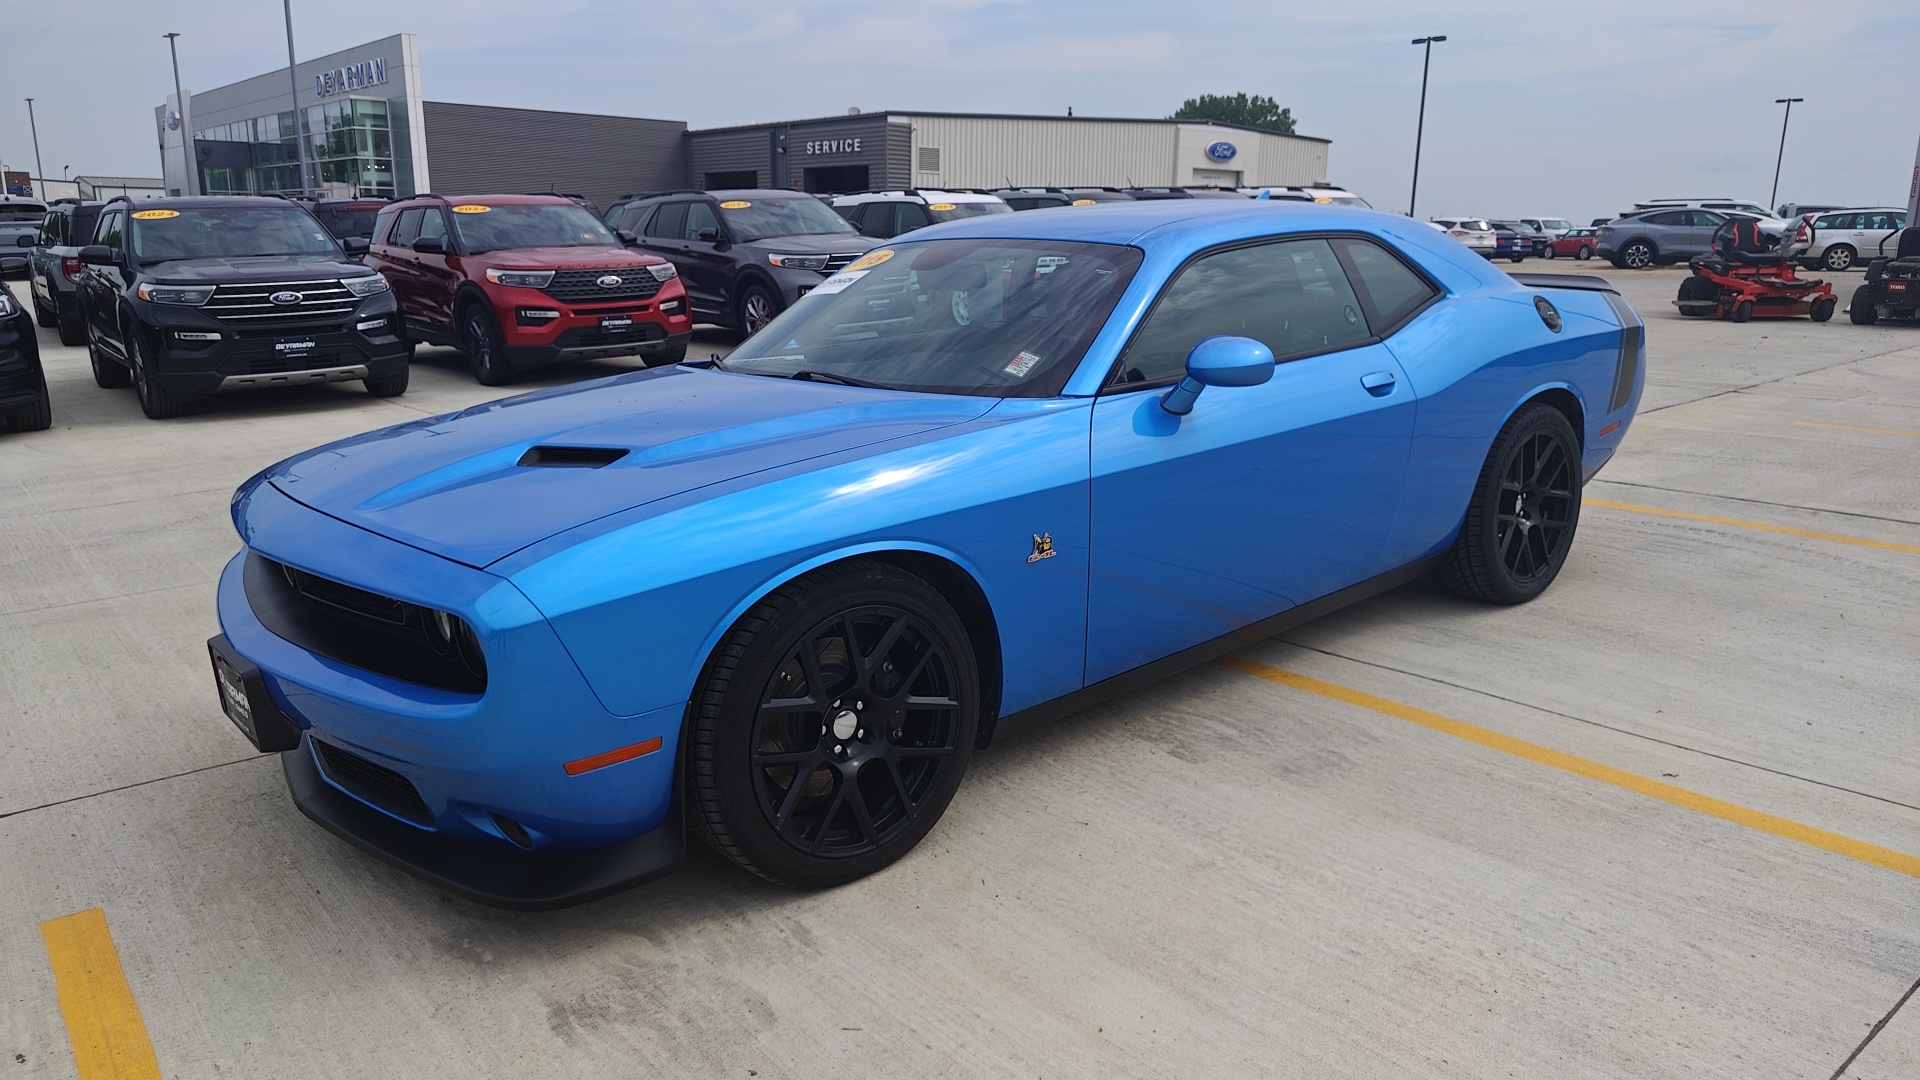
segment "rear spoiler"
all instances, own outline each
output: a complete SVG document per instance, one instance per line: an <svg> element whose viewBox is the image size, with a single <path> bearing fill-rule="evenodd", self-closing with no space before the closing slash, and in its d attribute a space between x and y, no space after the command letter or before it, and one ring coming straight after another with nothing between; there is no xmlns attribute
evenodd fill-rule
<svg viewBox="0 0 1920 1080"><path fill-rule="evenodd" d="M1555 288L1606 292L1618 294L1618 290L1603 278L1578 274L1512 273L1511 277L1520 284L1540 288Z"/></svg>

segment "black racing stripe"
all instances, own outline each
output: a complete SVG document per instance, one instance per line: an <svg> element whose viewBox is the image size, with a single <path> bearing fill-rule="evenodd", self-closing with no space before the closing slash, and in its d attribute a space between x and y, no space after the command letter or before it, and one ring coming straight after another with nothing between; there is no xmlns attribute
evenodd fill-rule
<svg viewBox="0 0 1920 1080"><path fill-rule="evenodd" d="M1620 340L1615 380L1607 412L1618 411L1629 402L1637 375L1644 344L1644 325L1629 305L1618 294L1602 293L1603 297L1613 311L1621 326Z"/></svg>

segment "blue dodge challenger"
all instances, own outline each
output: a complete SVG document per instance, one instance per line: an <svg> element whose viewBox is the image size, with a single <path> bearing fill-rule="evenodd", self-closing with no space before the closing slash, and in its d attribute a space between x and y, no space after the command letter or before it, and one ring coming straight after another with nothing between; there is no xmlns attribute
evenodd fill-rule
<svg viewBox="0 0 1920 1080"><path fill-rule="evenodd" d="M237 490L231 514L245 547L223 571L210 653L222 709L261 751L278 752L297 807L331 832L456 894L503 907L575 904L637 882L676 863L689 829L744 868L792 886L832 886L884 868L928 834L998 725L1064 714L1426 574L1479 601L1512 605L1540 595L1565 563L1578 523L1582 486L1618 448L1644 382L1642 323L1601 278L1509 275L1425 224L1373 211L1269 202L1185 201L1032 212L939 225L864 255L726 356L519 396L346 439L275 464Z"/></svg>

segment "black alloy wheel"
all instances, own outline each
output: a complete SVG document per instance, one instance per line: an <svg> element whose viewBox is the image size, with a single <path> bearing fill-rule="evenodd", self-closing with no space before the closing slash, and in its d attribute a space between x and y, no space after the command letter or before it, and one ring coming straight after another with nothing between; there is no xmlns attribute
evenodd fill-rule
<svg viewBox="0 0 1920 1080"><path fill-rule="evenodd" d="M1827 270L1836 272L1848 270L1854 263L1856 259L1856 251L1851 247L1844 244L1836 244L1827 248L1823 255L1822 264Z"/></svg>
<svg viewBox="0 0 1920 1080"><path fill-rule="evenodd" d="M1873 295L1874 288L1870 285L1863 285L1856 289L1850 301L1848 310L1850 321L1858 325L1871 325L1877 322L1878 314Z"/></svg>
<svg viewBox="0 0 1920 1080"><path fill-rule="evenodd" d="M1617 265L1624 269L1644 269L1652 266L1655 260L1655 252L1651 244L1643 240L1634 240L1621 248L1617 257Z"/></svg>
<svg viewBox="0 0 1920 1080"><path fill-rule="evenodd" d="M164 386L150 369L139 343L139 329L137 325L129 329L126 340L126 347L132 370L132 379L142 411L150 419L167 419L182 415L186 410L186 404Z"/></svg>
<svg viewBox="0 0 1920 1080"><path fill-rule="evenodd" d="M744 617L717 650L692 705L688 751L691 820L716 850L750 871L782 884L812 888L842 884L884 868L918 843L946 809L969 762L978 723L980 675L964 626L943 597L926 582L888 563L860 560L818 570L776 591Z"/></svg>
<svg viewBox="0 0 1920 1080"><path fill-rule="evenodd" d="M132 384L132 372L125 366L104 357L93 335L89 333L86 339L86 346L91 368L97 386L106 389L122 389Z"/></svg>
<svg viewBox="0 0 1920 1080"><path fill-rule="evenodd" d="M1531 600L1547 589L1564 564L1576 531L1581 502L1580 440L1564 414L1550 405L1538 403L1523 408L1500 432L1486 460L1449 561L1435 573L1443 584L1465 596L1491 603L1516 604Z"/></svg>
<svg viewBox="0 0 1920 1080"><path fill-rule="evenodd" d="M505 385L513 375L504 355L504 345L491 313L487 307L477 302L471 302L465 307L461 322L462 347L467 356L471 372L479 384L490 386Z"/></svg>
<svg viewBox="0 0 1920 1080"><path fill-rule="evenodd" d="M749 335L756 333L774 318L779 312L777 301L771 292L763 285L755 283L748 286L743 292L739 301L739 322L742 329Z"/></svg>

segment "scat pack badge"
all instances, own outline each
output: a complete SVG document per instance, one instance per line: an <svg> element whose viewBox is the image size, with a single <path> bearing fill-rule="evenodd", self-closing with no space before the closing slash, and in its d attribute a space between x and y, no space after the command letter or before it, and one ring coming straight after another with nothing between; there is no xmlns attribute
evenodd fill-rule
<svg viewBox="0 0 1920 1080"><path fill-rule="evenodd" d="M1033 534L1033 550L1026 560L1030 563L1036 563L1044 559L1053 557L1056 553L1050 533Z"/></svg>

